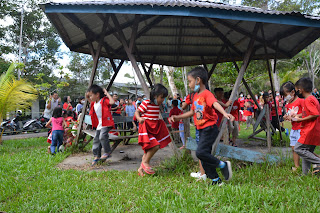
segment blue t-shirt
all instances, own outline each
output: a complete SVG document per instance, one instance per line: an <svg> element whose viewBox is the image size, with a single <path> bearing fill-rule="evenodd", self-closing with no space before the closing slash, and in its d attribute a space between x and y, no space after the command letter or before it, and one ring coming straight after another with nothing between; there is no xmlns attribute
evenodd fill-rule
<svg viewBox="0 0 320 213"><path fill-rule="evenodd" d="M76 105L76 111L78 114L82 111L83 105L79 103Z"/></svg>
<svg viewBox="0 0 320 213"><path fill-rule="evenodd" d="M127 105L126 108L126 114L131 117L132 115L133 117L136 110L134 105Z"/></svg>

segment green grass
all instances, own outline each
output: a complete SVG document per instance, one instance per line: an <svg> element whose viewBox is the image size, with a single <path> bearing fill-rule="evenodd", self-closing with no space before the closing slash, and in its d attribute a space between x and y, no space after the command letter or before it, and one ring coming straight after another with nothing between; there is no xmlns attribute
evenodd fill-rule
<svg viewBox="0 0 320 213"><path fill-rule="evenodd" d="M93 171L60 170L55 166L69 155L68 153L58 154L54 157L46 153L47 144L43 138L7 141L0 147L0 211L13 212L142 212L317 212L320 205L319 193L320 187L319 178L310 176L300 176L296 173L291 172L292 161L276 165L254 165L233 161L234 177L231 182L221 187L210 186L208 182L197 182L189 176L190 172L197 170L197 166L188 155L184 155L181 161L174 159L169 159L161 166L157 168L157 175L139 178L136 172L120 171L97 172Z"/></svg>

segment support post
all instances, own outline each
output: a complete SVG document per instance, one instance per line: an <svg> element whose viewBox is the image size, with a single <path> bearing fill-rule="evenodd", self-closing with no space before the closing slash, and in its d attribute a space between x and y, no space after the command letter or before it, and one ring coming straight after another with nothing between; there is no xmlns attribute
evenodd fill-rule
<svg viewBox="0 0 320 213"><path fill-rule="evenodd" d="M109 91L118 73L124 62L124 60L121 60L120 65L119 63L118 67L116 67L113 61L113 59L110 59L112 66L114 70L114 73L106 89L108 91Z"/></svg>
<svg viewBox="0 0 320 213"><path fill-rule="evenodd" d="M270 123L270 116L269 112L270 114L269 110L270 112L269 105L267 104L265 104L266 110L266 115L265 113L266 120L267 136L267 142L268 152L271 152L271 141L270 126L271 126Z"/></svg>
<svg viewBox="0 0 320 213"><path fill-rule="evenodd" d="M266 61L269 77L270 82L271 86L272 94L274 101L275 109L277 118L277 122L280 136L281 141L283 141L281 130L279 115L278 110L278 106L277 106L275 94L273 80L272 81L271 69L269 59L267 55L268 54L266 40L265 41L265 36L263 26L261 28L261 32L264 42L264 48L266 56ZM277 60L277 58L275 58L274 61L274 71L275 71ZM276 49L275 57L277 54L277 48ZM277 44L278 46L278 41Z"/></svg>
<svg viewBox="0 0 320 213"><path fill-rule="evenodd" d="M230 99L232 102L230 106L227 110L227 113L230 113L232 108L233 102L235 101L238 89L243 78L245 72L250 62L250 60L251 56L254 51L254 48L255 38L260 27L260 23L256 23L252 34L253 35L250 40L247 50L244 57L243 63L241 67L240 71L236 80L234 87L230 96ZM223 133L225 128L226 128L226 123L227 121L224 117L223 119L220 125L221 125L221 127L218 135L216 139L212 148L212 154L215 154L216 149L219 142Z"/></svg>
<svg viewBox="0 0 320 213"><path fill-rule="evenodd" d="M98 46L96 52L95 50L92 43L90 40L89 36L86 34L88 40L90 51L92 55L93 59L93 66L89 82L89 87L92 85L95 77L98 64L101 51L103 43L103 39L106 31L106 28L107 20L106 20L103 25L100 40L99 38ZM75 143L77 145L79 141L83 125L84 121L84 119L87 107L89 103L88 99L86 97L85 101L83 109L82 107L82 112L81 114L76 136Z"/></svg>
<svg viewBox="0 0 320 213"><path fill-rule="evenodd" d="M144 91L145 95L149 98L149 89L144 79L139 67L138 68L137 62L133 54L132 53L132 49L129 48L124 35L120 27L120 25L115 15L111 15L111 17L116 28L118 33L117 39L121 42L128 57L136 73ZM134 42L135 44L135 40L136 34L135 36L136 29L135 31L133 28L132 33L130 40L130 47L133 48ZM133 27L135 28L139 27L137 26Z"/></svg>

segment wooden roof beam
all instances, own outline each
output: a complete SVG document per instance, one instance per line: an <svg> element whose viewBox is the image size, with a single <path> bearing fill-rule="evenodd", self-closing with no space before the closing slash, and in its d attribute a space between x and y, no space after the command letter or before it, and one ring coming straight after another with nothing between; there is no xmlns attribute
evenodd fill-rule
<svg viewBox="0 0 320 213"><path fill-rule="evenodd" d="M230 28L231 29L244 35L251 38L253 35L251 33L244 29L238 26L236 26L224 20L219 19L215 19L213 20L225 26ZM268 47L275 50L278 49L272 43L272 42L267 41L263 41L265 40L257 36L256 37L256 41L257 41L263 44L266 42L267 47ZM290 58L292 57L291 54L281 49L279 49L277 50L286 56ZM257 48L258 49L261 47Z"/></svg>
<svg viewBox="0 0 320 213"><path fill-rule="evenodd" d="M198 18L201 23L202 23L208 28L216 35L225 43L225 45L234 50L237 54L241 56L242 54L242 52L231 43L233 42L231 42L226 38L224 34L219 31L219 30L215 28L209 20L205 18Z"/></svg>

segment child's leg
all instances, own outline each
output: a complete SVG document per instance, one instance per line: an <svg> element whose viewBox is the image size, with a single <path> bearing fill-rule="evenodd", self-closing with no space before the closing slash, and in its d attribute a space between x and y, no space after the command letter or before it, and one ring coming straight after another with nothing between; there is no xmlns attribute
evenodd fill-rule
<svg viewBox="0 0 320 213"><path fill-rule="evenodd" d="M150 161L151 159L154 155L160 148L160 146L158 145L156 146L151 148L145 151L147 152L143 155L142 162L146 167L150 167Z"/></svg>
<svg viewBox="0 0 320 213"><path fill-rule="evenodd" d="M215 157L211 154L212 146L219 132L217 127L215 124L214 126L210 126L203 129L199 130L200 136L198 147L196 152L196 156L202 161L202 165L205 171L205 172L210 179L214 179L219 177L218 172L217 174L216 168L219 166L220 160Z"/></svg>
<svg viewBox="0 0 320 213"><path fill-rule="evenodd" d="M300 162L300 158L298 154L294 151L294 146L292 146L292 150L294 163L294 164L297 169L300 165L299 166Z"/></svg>
<svg viewBox="0 0 320 213"><path fill-rule="evenodd" d="M108 134L111 129L112 128L107 127L106 128L102 128L100 131L99 138L99 140L104 150L104 153L108 155L112 152L111 151L109 140L109 136Z"/></svg>
<svg viewBox="0 0 320 213"><path fill-rule="evenodd" d="M205 173L205 171L202 165L201 160L199 160L199 166L201 175L204 175Z"/></svg>
<svg viewBox="0 0 320 213"><path fill-rule="evenodd" d="M63 130L58 130L57 136L58 134L57 148L58 153L59 151L59 149L62 144L63 144L63 140L64 132Z"/></svg>
<svg viewBox="0 0 320 213"><path fill-rule="evenodd" d="M234 144L235 146L236 144L236 140L239 134L239 125L238 121L233 121L234 128L232 132L232 141Z"/></svg>
<svg viewBox="0 0 320 213"><path fill-rule="evenodd" d="M58 136L57 135L57 131L52 131L52 138L51 147L50 145L51 154L55 154L55 150L57 145Z"/></svg>
<svg viewBox="0 0 320 213"><path fill-rule="evenodd" d="M99 137L100 137L100 131L102 130L97 130L96 133L95 138L94 136L92 148L93 154L95 158L95 159L99 159L101 156L101 145Z"/></svg>
<svg viewBox="0 0 320 213"><path fill-rule="evenodd" d="M316 146L312 145L300 144L302 143L297 142L295 146L294 150L302 159L302 168L303 174L307 174L310 169L311 165L311 163L314 164L320 164L320 158L314 155L313 153L315 149Z"/></svg>

